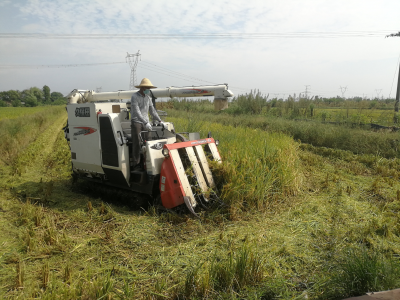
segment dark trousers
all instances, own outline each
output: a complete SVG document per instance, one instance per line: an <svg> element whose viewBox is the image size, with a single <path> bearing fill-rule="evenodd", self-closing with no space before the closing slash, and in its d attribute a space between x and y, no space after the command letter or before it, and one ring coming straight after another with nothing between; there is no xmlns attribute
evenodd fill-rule
<svg viewBox="0 0 400 300"><path fill-rule="evenodd" d="M142 139L143 137L143 142L148 141L150 137L150 136L144 125L144 124L131 121L131 128L132 148L132 165L135 166L140 163L140 155L142 143ZM141 133L141 131L146 131L146 133ZM142 138L140 137L141 134Z"/></svg>

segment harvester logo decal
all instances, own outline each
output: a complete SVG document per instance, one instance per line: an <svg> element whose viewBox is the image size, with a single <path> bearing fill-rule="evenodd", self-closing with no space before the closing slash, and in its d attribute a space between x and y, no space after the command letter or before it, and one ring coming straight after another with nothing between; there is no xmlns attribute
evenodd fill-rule
<svg viewBox="0 0 400 300"><path fill-rule="evenodd" d="M83 135L88 135L93 133L97 131L97 129L90 127L74 127L74 129L79 129L78 131L74 133L74 136Z"/></svg>
<svg viewBox="0 0 400 300"><path fill-rule="evenodd" d="M79 107L75 109L75 117L90 117L90 107Z"/></svg>
<svg viewBox="0 0 400 300"><path fill-rule="evenodd" d="M210 91L202 89L189 89L191 90L186 90L181 93L183 94L204 94L211 93Z"/></svg>

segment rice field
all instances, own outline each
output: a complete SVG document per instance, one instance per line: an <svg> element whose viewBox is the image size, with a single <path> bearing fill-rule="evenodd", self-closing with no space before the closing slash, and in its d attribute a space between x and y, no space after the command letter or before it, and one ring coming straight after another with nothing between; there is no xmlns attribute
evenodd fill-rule
<svg viewBox="0 0 400 300"><path fill-rule="evenodd" d="M35 107L0 107L0 121L6 119L13 119L34 114L39 112L43 112L48 110L49 108L46 106L37 106Z"/></svg>
<svg viewBox="0 0 400 300"><path fill-rule="evenodd" d="M244 127L263 130L269 132L282 133L291 137L297 141L319 147L325 147L333 149L346 150L362 155L367 154L376 155L387 158L400 158L400 131L382 130L375 131L370 128L366 129L361 128L316 122L297 121L278 117L258 115L239 115L233 116L222 112L204 113L197 113L172 110L167 110L170 116L181 116L186 118L190 115L195 115L200 122L209 121L236 127Z"/></svg>
<svg viewBox="0 0 400 300"><path fill-rule="evenodd" d="M65 111L45 113L39 131L34 125L18 131L7 131L7 139L21 141L31 136L35 136L11 154L9 146L0 149L8 154L13 163L3 163L0 169L0 299L327 299L341 299L371 291L400 287L400 230L398 217L400 209L400 165L397 158L304 144L280 131L266 131L264 127L248 126L253 120L240 124L228 119L225 124L207 116L207 121L198 114L177 112L170 113L166 121L172 121L178 131L199 131L203 138L210 130L214 138L221 140L219 148L224 163L220 167L214 166L220 195L227 206L202 214L199 221L189 216L158 212L152 205L140 208L132 204L132 198L119 195L119 191L72 181L70 174L70 154L61 129L66 123ZM15 118L13 125L21 124L23 117Z"/></svg>

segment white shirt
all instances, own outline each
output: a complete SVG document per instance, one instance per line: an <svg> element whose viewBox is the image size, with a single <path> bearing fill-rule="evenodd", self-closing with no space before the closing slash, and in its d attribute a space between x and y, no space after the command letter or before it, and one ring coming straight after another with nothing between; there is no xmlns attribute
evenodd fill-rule
<svg viewBox="0 0 400 300"><path fill-rule="evenodd" d="M145 95L143 96L139 91L135 93L134 93L131 98L131 119L133 122L145 124L149 123L149 118L148 116L149 110L152 117L152 120L156 120L161 122L161 120L157 113L156 109L153 107L152 100L150 96L151 95Z"/></svg>

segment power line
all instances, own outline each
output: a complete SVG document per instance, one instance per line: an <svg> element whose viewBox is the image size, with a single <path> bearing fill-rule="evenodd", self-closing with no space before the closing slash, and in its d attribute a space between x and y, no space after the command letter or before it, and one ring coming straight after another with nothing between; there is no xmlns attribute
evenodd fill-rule
<svg viewBox="0 0 400 300"><path fill-rule="evenodd" d="M110 62L106 63L101 63L81 64L73 64L53 65L0 65L0 69L32 69L51 68L59 68L78 67L94 66L105 65L120 64L124 64L127 62Z"/></svg>
<svg viewBox="0 0 400 300"><path fill-rule="evenodd" d="M142 67L147 67L149 71L150 70L169 76L176 78L181 79L188 81L192 81L191 80L199 82L203 82L215 85L218 83L208 81L194 77L191 76L183 73L177 72L167 68L159 66L153 63L147 62L142 60L140 64L145 64L145 66L141 65L139 66ZM245 88L233 86L229 86L237 90L241 90L246 91L252 90L249 88ZM173 75L171 75L167 73L171 73ZM153 69L151 68L155 68L155 70ZM180 77L175 77L178 76Z"/></svg>
<svg viewBox="0 0 400 300"><path fill-rule="evenodd" d="M203 38L212 39L264 39L287 38L322 38L363 37L382 37L394 31L392 30L381 30L379 31L342 31L320 32L278 32L256 33L189 33L167 34L96 34L56 34L34 33L0 33L0 38L13 39L205 39Z"/></svg>
<svg viewBox="0 0 400 300"><path fill-rule="evenodd" d="M155 64L150 62L145 61L141 61L141 63L138 67L164 75L193 83L194 82L206 83L214 85L218 83L208 81L169 69ZM121 64L125 64L127 62L107 62L105 63L77 64L41 65L0 65L0 69L41 69L45 68L49 69L54 68L83 67L90 66ZM248 92L253 89L244 87L228 86L231 88L241 91ZM268 91L262 89L258 89L265 94L273 93L277 93L277 91L268 92ZM279 94L291 94L296 91L291 92L287 91L279 91ZM325 94L330 93L335 91L317 91L321 94ZM347 87L343 88L340 89L346 89L342 92L343 97L345 92ZM309 90L306 88L307 94Z"/></svg>
<svg viewBox="0 0 400 300"><path fill-rule="evenodd" d="M167 72L177 76L179 76L196 81L208 83L212 84L216 84L216 83L208 81L194 77L191 76L183 73L177 72L167 68L163 67L161 67L153 63L148 62L144 61L141 61L141 63L145 64L146 67L150 68L159 69L159 71L163 72Z"/></svg>
<svg viewBox="0 0 400 300"><path fill-rule="evenodd" d="M140 65L137 67L141 68L158 73L174 78L181 79L179 80L184 80L189 82L200 81L198 80L191 79L188 77L182 76L174 74L169 73L166 71L162 71L146 66ZM211 83L214 85L217 83ZM202 81L205 82L207 81ZM210 83L209 81L208 83Z"/></svg>

